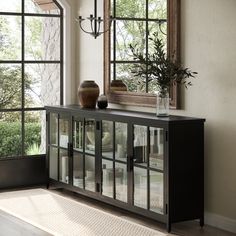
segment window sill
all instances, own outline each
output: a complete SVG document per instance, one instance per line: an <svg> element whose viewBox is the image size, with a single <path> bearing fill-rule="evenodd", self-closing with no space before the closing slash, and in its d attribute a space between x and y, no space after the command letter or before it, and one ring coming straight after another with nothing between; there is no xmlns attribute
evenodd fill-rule
<svg viewBox="0 0 236 236"><path fill-rule="evenodd" d="M156 107L156 96L151 94L141 93L128 92L118 91L114 91L116 92L111 92L107 94L108 99L109 103L119 104L124 105L138 106L149 107ZM172 98L170 101L170 109L177 109L177 107L175 103L174 105Z"/></svg>

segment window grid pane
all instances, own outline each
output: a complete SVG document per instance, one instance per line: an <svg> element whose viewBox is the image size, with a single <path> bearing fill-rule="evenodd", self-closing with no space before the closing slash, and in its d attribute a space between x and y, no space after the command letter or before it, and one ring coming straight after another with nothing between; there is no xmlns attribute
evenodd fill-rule
<svg viewBox="0 0 236 236"><path fill-rule="evenodd" d="M61 91L63 91L62 84L62 67L61 69L63 54L61 47L63 44L61 36L62 28L61 24L63 15L62 8L53 0L52 3L44 6L38 4L32 0L24 0L24 9L22 9L22 0L9 0L0 2L0 104L1 124L5 125L0 133L5 135L4 130L8 133L19 130L17 134L10 135L9 138L2 139L7 150L0 150L0 158L37 155L46 153L46 146L45 142L46 138L46 115L44 109L44 105L58 105L62 103ZM36 14L45 14L45 18L39 15ZM11 137L17 139L12 142ZM27 14L34 14L34 17Z"/></svg>
<svg viewBox="0 0 236 236"><path fill-rule="evenodd" d="M127 85L128 91L132 92L151 93L155 93L157 89L156 85L149 82L147 74L144 78L137 77L131 72L135 70L134 63L128 61L134 60L129 44L133 45L131 46L139 45L139 52L143 52L144 58L148 53L152 53L153 49L152 45L150 42L149 37L153 35L154 32L157 32L159 37L162 39L167 49L167 0L161 0L156 1L152 0L143 0L129 1L129 6L126 5L124 0L113 0L111 3L113 15L117 18L112 27L111 42L111 66L112 70L111 79L120 79ZM164 20L160 25L159 19Z"/></svg>

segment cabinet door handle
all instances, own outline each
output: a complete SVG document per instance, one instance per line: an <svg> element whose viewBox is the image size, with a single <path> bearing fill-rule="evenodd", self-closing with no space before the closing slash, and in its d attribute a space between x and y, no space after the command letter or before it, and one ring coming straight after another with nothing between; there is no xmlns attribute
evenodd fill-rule
<svg viewBox="0 0 236 236"><path fill-rule="evenodd" d="M131 156L127 156L127 172L129 172L133 171L133 157Z"/></svg>
<svg viewBox="0 0 236 236"><path fill-rule="evenodd" d="M72 157L73 155L73 144L72 143L68 143L68 157Z"/></svg>

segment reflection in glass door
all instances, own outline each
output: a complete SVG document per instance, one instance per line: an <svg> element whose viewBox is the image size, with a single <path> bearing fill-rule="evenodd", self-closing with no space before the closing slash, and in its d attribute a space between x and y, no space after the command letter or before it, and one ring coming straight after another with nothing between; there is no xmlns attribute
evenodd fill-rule
<svg viewBox="0 0 236 236"><path fill-rule="evenodd" d="M58 114L56 113L50 113L49 120L50 118L50 122L49 129L50 129L49 134L49 145L48 147L50 159L49 157L49 176L51 179L58 180Z"/></svg>
<svg viewBox="0 0 236 236"><path fill-rule="evenodd" d="M127 203L128 182L127 184L127 136L128 132L126 123L115 122L109 121L102 121L102 195L110 197Z"/></svg>
<svg viewBox="0 0 236 236"><path fill-rule="evenodd" d="M69 162L68 147L69 140L70 126L70 120L69 116L60 114L59 117L59 181L69 184Z"/></svg>
<svg viewBox="0 0 236 236"><path fill-rule="evenodd" d="M144 126L134 125L133 130L134 139L133 140L134 169L133 177L134 183L134 190L133 197L135 206L153 211L158 213L163 214L164 197L164 193L163 189L164 185L164 176L163 172L164 168L164 158L163 129L154 127L148 127Z"/></svg>
<svg viewBox="0 0 236 236"><path fill-rule="evenodd" d="M95 149L96 121L93 119L85 119L85 137L84 139L85 141L84 147L85 151L84 158L85 174L84 172L85 180L85 189L91 191L95 192Z"/></svg>
<svg viewBox="0 0 236 236"><path fill-rule="evenodd" d="M150 127L150 146L149 151L150 149L149 158L149 166L156 169L163 170L163 156L164 152L163 135L163 129L152 127Z"/></svg>
<svg viewBox="0 0 236 236"><path fill-rule="evenodd" d="M80 188L84 188L84 159L83 155L84 145L84 124L83 119L77 118L79 117L74 117L73 124L73 185Z"/></svg>

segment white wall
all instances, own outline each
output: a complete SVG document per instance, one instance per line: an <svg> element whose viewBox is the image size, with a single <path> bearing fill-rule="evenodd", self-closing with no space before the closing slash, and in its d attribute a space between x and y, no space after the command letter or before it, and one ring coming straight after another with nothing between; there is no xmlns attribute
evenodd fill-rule
<svg viewBox="0 0 236 236"><path fill-rule="evenodd" d="M65 68L64 73L64 104L70 104L75 102L76 98L76 88L77 84L76 77L76 49L75 51L76 45L76 30L75 17L77 10L77 0L58 0L59 3L63 6L64 10L64 50L65 48L64 61Z"/></svg>
<svg viewBox="0 0 236 236"><path fill-rule="evenodd" d="M103 92L103 37L101 36L95 39L88 34L83 33L78 26L77 29L78 29L77 38L78 38L77 43L77 56L78 54L77 63L77 75L79 79L77 82L77 88L81 82L85 80L94 80L99 86L101 95ZM94 1L80 0L78 3L78 8L77 15L83 16L83 18L87 17L91 14L93 14L94 9L93 5ZM98 16L103 16L103 0L98 0ZM86 30L90 31L90 25L85 23L84 25Z"/></svg>
<svg viewBox="0 0 236 236"><path fill-rule="evenodd" d="M236 55L236 29L233 27L236 23L236 0L230 0L223 1L219 0L182 0L182 60L185 65L190 67L199 72L198 78L194 82L194 86L185 92L185 104L184 111L175 113L204 117L206 118L205 144L205 211L227 217L235 220L234 230L236 227L236 158L236 112L235 108L236 98L236 77L235 73Z"/></svg>
<svg viewBox="0 0 236 236"><path fill-rule="evenodd" d="M236 77L235 73L236 63L236 32L235 28L236 20L236 0L182 0L182 20L181 24L182 30L181 36L182 60L183 64L198 72L198 76L193 82L193 86L182 93L182 110L175 111L171 111L172 114L185 115L206 118L205 133L205 208L208 223L236 232L236 105ZM94 79L102 89L103 71L103 44L102 37L95 40L84 34L79 34L78 63L80 70L77 70L79 80L90 79ZM89 14L93 6L88 6L89 1L92 5L93 1L82 0L80 7ZM143 110L143 108L137 107L127 107L127 109ZM154 112L154 109L146 109L147 111Z"/></svg>

